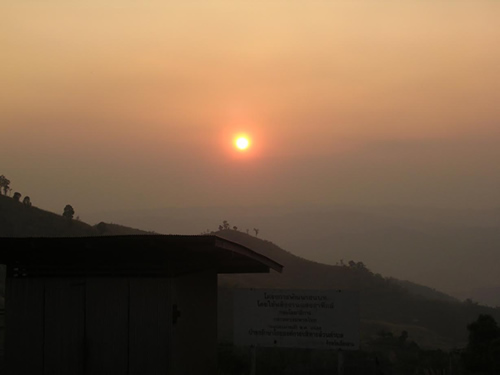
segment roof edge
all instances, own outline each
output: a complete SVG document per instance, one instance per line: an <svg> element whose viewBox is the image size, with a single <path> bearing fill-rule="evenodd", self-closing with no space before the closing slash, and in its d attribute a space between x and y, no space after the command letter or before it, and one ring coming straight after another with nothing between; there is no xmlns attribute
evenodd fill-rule
<svg viewBox="0 0 500 375"><path fill-rule="evenodd" d="M245 246L227 239L220 237L216 235L212 235L215 239L215 244L216 246L251 258L282 274L283 266L275 261Z"/></svg>

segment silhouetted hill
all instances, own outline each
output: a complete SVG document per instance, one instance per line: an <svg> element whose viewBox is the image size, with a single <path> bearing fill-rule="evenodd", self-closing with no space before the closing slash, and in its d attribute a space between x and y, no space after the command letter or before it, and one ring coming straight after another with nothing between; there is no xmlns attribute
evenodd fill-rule
<svg viewBox="0 0 500 375"><path fill-rule="evenodd" d="M99 235L107 236L118 235L139 235L152 234L155 232L149 232L116 224L114 224L101 222L93 227L97 230Z"/></svg>
<svg viewBox="0 0 500 375"><path fill-rule="evenodd" d="M27 206L22 203L4 195L0 195L0 237L78 237L108 235L128 235L147 234L151 233L114 224L107 224L102 222L97 225L93 226L77 220L70 220L60 215L31 206ZM4 306L4 283L3 283L5 271L3 266L0 266L0 307Z"/></svg>
<svg viewBox="0 0 500 375"><path fill-rule="evenodd" d="M382 330L390 330L399 335L405 329L421 346L445 348L458 347L465 345L467 337L466 326L477 318L478 314L490 314L500 320L500 310L478 305L470 301L462 302L435 290L409 282L383 277L370 271L363 263L351 261L344 265L327 265L314 262L295 256L272 243L235 230L224 230L215 233L220 236L247 246L281 263L284 267L283 274L273 273L262 275L249 274L239 275L220 275L219 280L221 291L220 316L221 338L231 340L231 329L227 322L231 321L231 303L233 288L266 288L335 289L356 290L360 292L360 301L362 325L362 339L366 339Z"/></svg>
<svg viewBox="0 0 500 375"><path fill-rule="evenodd" d="M149 234L153 233L116 224L112 224L101 222L94 226L88 224L78 220L70 220L60 215L32 206L27 206L9 197L0 194L0 237L74 237L108 235L128 235Z"/></svg>
<svg viewBox="0 0 500 375"><path fill-rule="evenodd" d="M392 278L385 278L378 274L372 273L362 262L356 261L347 262L343 265L328 265L308 260L297 256L281 248L269 241L234 230L224 230L214 233L219 236L242 244L263 254L284 265L285 269L282 274L274 273L266 275L259 275L251 274L242 276L238 275L228 275L221 277L222 281L245 287L263 287L271 282L277 287L286 287L307 289L311 288L322 289L334 287L338 289L353 289L357 290L376 287L382 285L389 285L394 288L405 290L414 295L432 300L459 302L454 298L430 288L407 281L403 281Z"/></svg>
<svg viewBox="0 0 500 375"><path fill-rule="evenodd" d="M0 195L0 237L51 237L60 236L69 237L92 236L98 235L97 230L88 224L77 220L70 220L60 215L31 206L27 206L9 197Z"/></svg>
<svg viewBox="0 0 500 375"><path fill-rule="evenodd" d="M433 288L414 283L410 281L406 280L400 280L395 278L389 277L388 279L393 282L401 286L407 290L411 293L428 299L432 299L451 302L456 302L459 300L456 298L448 295Z"/></svg>
<svg viewBox="0 0 500 375"><path fill-rule="evenodd" d="M350 289L359 291L361 300L362 337L367 338L382 330L391 331L397 334L404 330L408 331L413 339L423 346L444 348L463 345L466 339L466 325L476 319L479 314L490 314L500 321L500 310L477 305L471 301L463 303L435 290L412 283L383 277L370 271L362 262L354 261L335 266L323 264L304 259L282 249L271 242L234 230L226 230L215 233L220 236L239 243L272 258L285 266L283 274L272 273L266 274L220 275L220 335L222 339L230 338L231 316L231 298L235 287L326 289ZM69 220L59 215L33 207L28 207L8 197L0 196L0 236L6 237L53 236L81 236L143 234L152 233L115 224L100 223L94 226L75 220Z"/></svg>
<svg viewBox="0 0 500 375"><path fill-rule="evenodd" d="M493 292L500 289L500 274L497 267L500 262L500 208L480 209L442 209L435 207L407 206L403 207L307 206L256 207L215 206L211 207L162 208L86 214L89 220L115 222L134 227L161 232L192 234L213 230L225 219L244 232L256 227L260 229L260 235L297 255L326 264L335 264L342 259L358 259L369 265L374 272L430 286L460 299L472 299L491 306L500 306L500 294Z"/></svg>

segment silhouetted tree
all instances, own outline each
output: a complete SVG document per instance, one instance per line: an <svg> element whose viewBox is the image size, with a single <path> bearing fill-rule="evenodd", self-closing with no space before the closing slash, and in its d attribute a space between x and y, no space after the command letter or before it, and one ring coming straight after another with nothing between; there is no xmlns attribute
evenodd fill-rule
<svg viewBox="0 0 500 375"><path fill-rule="evenodd" d="M363 262L356 262L352 260L351 259L348 263L348 266L353 269L357 269L359 270L366 271L370 272L366 266ZM341 261L341 265L344 265L342 259Z"/></svg>
<svg viewBox="0 0 500 375"><path fill-rule="evenodd" d="M227 230L230 229L230 225L227 220L224 220L223 223L223 229Z"/></svg>
<svg viewBox="0 0 500 375"><path fill-rule="evenodd" d="M21 197L21 193L17 192L15 192L13 196L13 199L19 202Z"/></svg>
<svg viewBox="0 0 500 375"><path fill-rule="evenodd" d="M68 204L64 207L64 211L62 216L67 218L72 220L75 213L75 212L72 206Z"/></svg>
<svg viewBox="0 0 500 375"><path fill-rule="evenodd" d="M259 230L258 228L254 228L255 235L258 236Z"/></svg>
<svg viewBox="0 0 500 375"><path fill-rule="evenodd" d="M225 228L221 225L220 224L218 228L219 230L220 231L221 231Z"/></svg>
<svg viewBox="0 0 500 375"><path fill-rule="evenodd" d="M238 227L237 226L233 226L233 230L237 231L238 229Z"/></svg>
<svg viewBox="0 0 500 375"><path fill-rule="evenodd" d="M479 315L478 320L466 326L469 332L469 341L464 356L466 368L474 372L497 373L500 369L500 330L494 318L489 315Z"/></svg>
<svg viewBox="0 0 500 375"><path fill-rule="evenodd" d="M22 202L25 206L30 207L32 206L32 204L30 200L30 197L29 196L25 196Z"/></svg>
<svg viewBox="0 0 500 375"><path fill-rule="evenodd" d="M10 190L10 180L9 180L3 175L1 175L0 178L0 191L3 191L5 196Z"/></svg>

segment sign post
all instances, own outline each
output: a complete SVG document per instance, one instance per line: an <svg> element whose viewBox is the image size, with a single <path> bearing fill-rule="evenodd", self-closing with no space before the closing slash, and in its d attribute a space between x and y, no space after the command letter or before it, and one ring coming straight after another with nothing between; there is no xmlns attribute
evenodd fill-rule
<svg viewBox="0 0 500 375"><path fill-rule="evenodd" d="M338 359L338 365L337 374L340 375L344 375L344 354L342 350L340 348L338 351L337 361Z"/></svg>
<svg viewBox="0 0 500 375"><path fill-rule="evenodd" d="M255 346L251 346L251 368L250 375L256 375L256 365L257 361L256 357L257 347Z"/></svg>

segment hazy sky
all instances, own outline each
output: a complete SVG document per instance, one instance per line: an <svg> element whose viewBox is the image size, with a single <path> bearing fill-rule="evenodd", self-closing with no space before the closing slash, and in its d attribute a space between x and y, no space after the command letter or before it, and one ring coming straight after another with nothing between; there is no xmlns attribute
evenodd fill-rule
<svg viewBox="0 0 500 375"><path fill-rule="evenodd" d="M164 206L350 204L394 204L456 206L500 206L500 1L372 1L212 1L50 0L41 2L0 0L0 173L11 179L13 189L31 197L34 205L58 212L70 202L78 213L121 208L146 208ZM234 150L233 137L242 132L249 135L253 146L245 153Z"/></svg>

